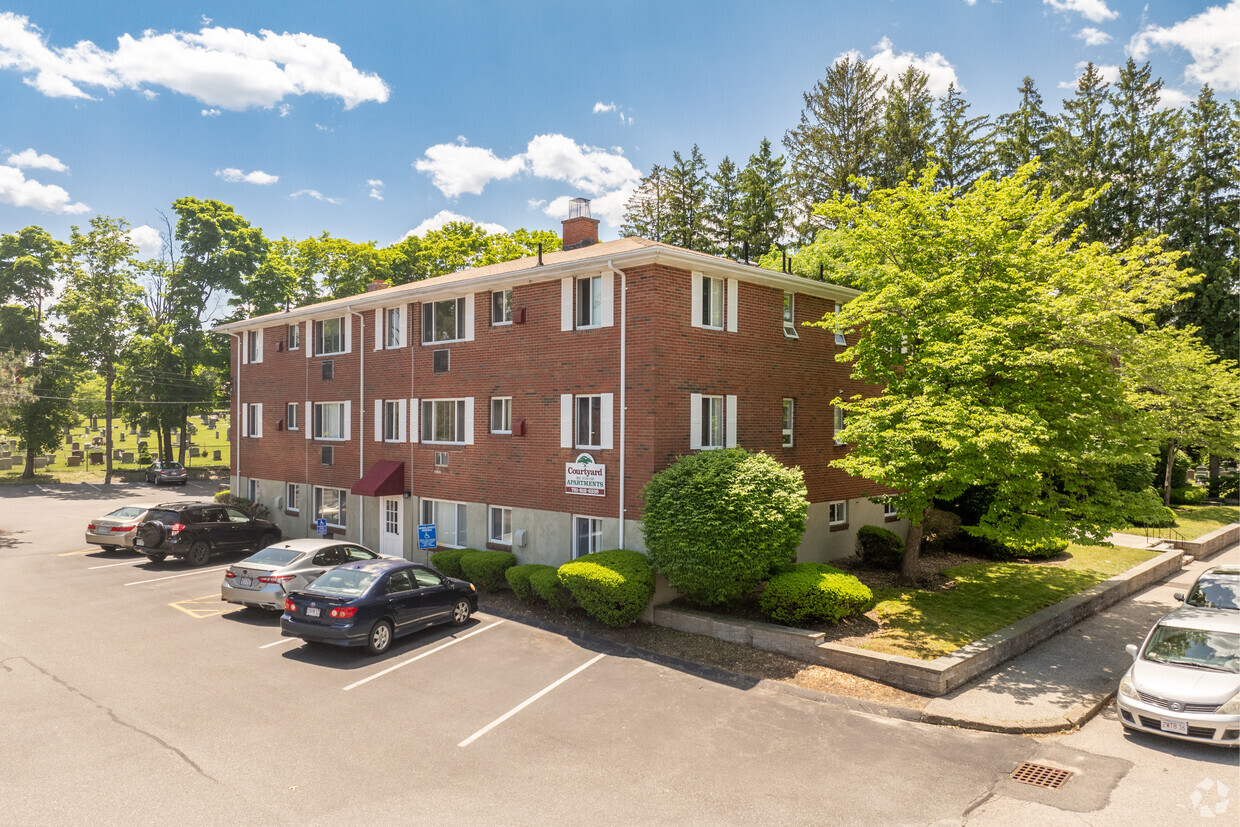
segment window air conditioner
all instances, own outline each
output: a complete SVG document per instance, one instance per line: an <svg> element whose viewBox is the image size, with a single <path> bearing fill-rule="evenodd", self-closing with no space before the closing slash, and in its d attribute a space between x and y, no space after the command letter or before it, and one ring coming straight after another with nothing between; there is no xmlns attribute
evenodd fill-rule
<svg viewBox="0 0 1240 827"><path fill-rule="evenodd" d="M449 463L449 453L445 451L441 452L435 452L434 463L435 467L447 467Z"/></svg>
<svg viewBox="0 0 1240 827"><path fill-rule="evenodd" d="M326 360L322 362L322 381L329 381L334 379L334 360Z"/></svg>
<svg viewBox="0 0 1240 827"><path fill-rule="evenodd" d="M444 350L437 350L433 352L433 373L441 373L448 372L450 364L450 350L442 349Z"/></svg>
<svg viewBox="0 0 1240 827"><path fill-rule="evenodd" d="M329 466L334 465L334 447L330 446L324 446L322 449L321 459L322 465Z"/></svg>

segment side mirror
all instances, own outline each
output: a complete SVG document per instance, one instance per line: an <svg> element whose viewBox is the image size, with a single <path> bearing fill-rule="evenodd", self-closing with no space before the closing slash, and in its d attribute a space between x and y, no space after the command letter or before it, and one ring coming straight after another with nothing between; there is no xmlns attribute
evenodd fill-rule
<svg viewBox="0 0 1240 827"><path fill-rule="evenodd" d="M1135 660L1137 658L1138 650L1137 646L1133 644L1128 644L1125 648L1126 653Z"/></svg>
<svg viewBox="0 0 1240 827"><path fill-rule="evenodd" d="M1186 601L1184 593L1177 592L1173 595L1175 600L1182 602Z"/></svg>

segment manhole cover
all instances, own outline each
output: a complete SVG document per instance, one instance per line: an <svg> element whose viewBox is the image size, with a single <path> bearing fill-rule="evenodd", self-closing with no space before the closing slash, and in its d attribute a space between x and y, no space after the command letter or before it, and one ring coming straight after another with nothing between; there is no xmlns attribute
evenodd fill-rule
<svg viewBox="0 0 1240 827"><path fill-rule="evenodd" d="M1011 779L1024 783L1048 789L1059 789L1072 776L1071 772L1033 763L1024 762L1011 775Z"/></svg>

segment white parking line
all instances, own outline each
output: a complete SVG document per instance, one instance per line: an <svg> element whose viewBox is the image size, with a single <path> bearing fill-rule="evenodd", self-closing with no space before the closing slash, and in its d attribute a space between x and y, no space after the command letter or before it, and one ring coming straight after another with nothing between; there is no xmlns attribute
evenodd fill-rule
<svg viewBox="0 0 1240 827"><path fill-rule="evenodd" d="M143 580L122 584L128 586L160 581L199 574L224 571L228 566L201 570L162 577Z"/></svg>
<svg viewBox="0 0 1240 827"><path fill-rule="evenodd" d="M396 670L475 635L493 628L504 623L503 619L489 625L476 629L468 633L455 638L435 648L422 653L402 662L387 668L375 674L344 687L345 692Z"/></svg>
<svg viewBox="0 0 1240 827"><path fill-rule="evenodd" d="M272 643L264 644L258 648L262 649L270 648L275 646L292 642L301 642L300 638L283 638Z"/></svg>
<svg viewBox="0 0 1240 827"><path fill-rule="evenodd" d="M592 665L607 655L601 653L564 676L478 731L458 744L459 747L466 747L485 734L557 687Z"/></svg>
<svg viewBox="0 0 1240 827"><path fill-rule="evenodd" d="M101 569L128 565L131 566L135 566L146 561L145 559L143 560L131 560L117 563L88 567L89 570Z"/></svg>

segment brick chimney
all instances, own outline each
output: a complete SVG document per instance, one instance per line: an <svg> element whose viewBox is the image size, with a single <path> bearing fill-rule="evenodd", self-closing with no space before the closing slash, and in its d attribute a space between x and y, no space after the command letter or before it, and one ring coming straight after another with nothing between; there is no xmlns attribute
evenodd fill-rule
<svg viewBox="0 0 1240 827"><path fill-rule="evenodd" d="M562 235L563 249L567 251L598 243L599 239L598 228L600 221L590 217L590 200L578 197L571 200L570 205L569 217L562 222L563 230Z"/></svg>
<svg viewBox="0 0 1240 827"><path fill-rule="evenodd" d="M386 289L388 286L386 282L380 279L376 279L367 285L366 291L370 292L378 290Z"/></svg>

